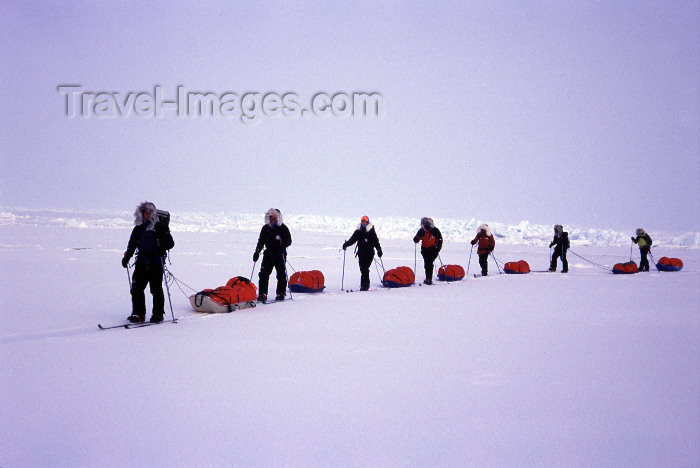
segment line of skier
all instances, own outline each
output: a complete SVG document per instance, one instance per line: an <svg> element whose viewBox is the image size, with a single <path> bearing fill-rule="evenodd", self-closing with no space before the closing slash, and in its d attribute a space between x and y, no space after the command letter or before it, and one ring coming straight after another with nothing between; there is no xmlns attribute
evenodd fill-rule
<svg viewBox="0 0 700 468"><path fill-rule="evenodd" d="M131 257L136 253L135 269L131 280L132 313L127 319L133 323L144 322L146 313L144 290L149 285L153 298L153 313L150 321L156 323L164 320L164 295L162 287L165 255L175 245L167 222L159 221L159 213L153 203L143 201L135 211L135 224L122 260L122 266L127 269ZM284 223L280 210L272 208L265 213L265 223L261 229L253 255L254 268L262 252L262 260L258 278L258 301L267 301L269 278L274 268L276 272L276 301L284 300L287 287L287 249L292 243L291 233ZM342 251L356 244L355 252L361 273L360 290L365 292L370 286L370 268L376 255L381 258L383 253L377 233L368 216L364 216L349 239L342 244ZM420 227L413 239L414 244L422 243L420 251L423 258L425 274L424 284L432 284L434 264L443 246L443 236L430 217L422 217ZM488 276L488 258L495 250L495 239L488 224L483 224L477 228L477 234L471 242L472 248L476 246L482 276ZM558 259L562 260L562 273L568 273L567 250L571 247L568 235L561 225L554 225L554 238L548 247L553 248L549 271L556 271ZM631 240L639 246L641 259L639 271L649 271L648 255L653 239L640 227Z"/></svg>

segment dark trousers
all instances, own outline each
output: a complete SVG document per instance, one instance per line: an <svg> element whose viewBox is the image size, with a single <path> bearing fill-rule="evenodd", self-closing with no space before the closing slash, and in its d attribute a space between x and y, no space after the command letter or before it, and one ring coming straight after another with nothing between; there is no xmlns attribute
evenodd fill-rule
<svg viewBox="0 0 700 468"><path fill-rule="evenodd" d="M483 254L478 254L479 260L479 264L481 267L482 273L485 277L488 273L488 259L489 253L485 253Z"/></svg>
<svg viewBox="0 0 700 468"><path fill-rule="evenodd" d="M154 263L147 264L136 261L135 270L133 275L131 292L132 300L132 313L144 319L146 314L145 297L144 293L146 286L150 284L150 291L153 296L153 314L164 314L164 296L162 284L163 280L163 272L162 265Z"/></svg>
<svg viewBox="0 0 700 468"><path fill-rule="evenodd" d="M434 263L438 256L437 248L432 247L425 249L421 248L421 255L423 256L424 262L425 275L426 279L432 280L433 273L434 267Z"/></svg>
<svg viewBox="0 0 700 468"><path fill-rule="evenodd" d="M562 250L558 249L555 249L552 258L550 268L556 271L557 265L557 258L561 257L563 267L562 271L568 271L568 262L566 256L566 249Z"/></svg>
<svg viewBox="0 0 700 468"><path fill-rule="evenodd" d="M360 273L361 271L361 280L360 285L362 289L362 287L369 288L370 284L370 268L374 259L374 254L366 256L358 255Z"/></svg>
<svg viewBox="0 0 700 468"><path fill-rule="evenodd" d="M641 247L640 250L641 262L640 260L639 269L641 271L649 271L650 268L649 263L647 256L649 252L650 248L648 247Z"/></svg>
<svg viewBox="0 0 700 468"><path fill-rule="evenodd" d="M268 289L269 277L274 267L276 273L277 281L276 294L281 295L285 294L287 284L286 277L285 262L281 254L275 255L266 253L264 253L259 274L259 294L267 295Z"/></svg>

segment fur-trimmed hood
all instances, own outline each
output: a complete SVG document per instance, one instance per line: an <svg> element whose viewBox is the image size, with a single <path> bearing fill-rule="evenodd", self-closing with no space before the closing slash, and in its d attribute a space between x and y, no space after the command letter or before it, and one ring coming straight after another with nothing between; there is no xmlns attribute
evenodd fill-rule
<svg viewBox="0 0 700 468"><path fill-rule="evenodd" d="M270 208L265 214L265 223L271 226L272 226L270 219L273 215L277 217L278 223L281 226L283 223L283 218L281 213L280 210L274 208Z"/></svg>
<svg viewBox="0 0 700 468"><path fill-rule="evenodd" d="M369 222L366 227L366 231L368 232L374 228L374 225L370 222ZM359 223L356 230L361 231L362 227L362 225L363 224Z"/></svg>
<svg viewBox="0 0 700 468"><path fill-rule="evenodd" d="M143 219L142 211L148 212L150 216L149 224L146 229L149 230L154 230L155 226L158 221L158 216L156 208L154 204L147 201L145 201L138 205L134 214L135 216L135 220L134 224L138 226L142 224L144 220Z"/></svg>
<svg viewBox="0 0 700 468"><path fill-rule="evenodd" d="M492 235L492 233L490 227L489 228L488 224L482 224L476 229L477 234L484 230L486 231L486 236L488 237Z"/></svg>
<svg viewBox="0 0 700 468"><path fill-rule="evenodd" d="M642 237L646 235L646 234L645 230L641 228L637 228L636 231L636 235L640 237Z"/></svg>
<svg viewBox="0 0 700 468"><path fill-rule="evenodd" d="M564 231L563 230L563 226L558 224L554 226L554 229L555 237L561 237Z"/></svg>
<svg viewBox="0 0 700 468"><path fill-rule="evenodd" d="M421 228L426 228L426 224L427 224L427 228L428 230L432 229L436 226L435 225L432 218L425 217L421 218Z"/></svg>

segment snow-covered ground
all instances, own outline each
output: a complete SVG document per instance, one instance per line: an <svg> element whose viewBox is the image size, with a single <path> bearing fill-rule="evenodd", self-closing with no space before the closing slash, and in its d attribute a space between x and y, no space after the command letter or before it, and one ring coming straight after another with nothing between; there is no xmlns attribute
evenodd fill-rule
<svg viewBox="0 0 700 468"><path fill-rule="evenodd" d="M140 329L99 331L96 325L121 323L131 310L127 276L120 262L132 224L129 213L43 212L5 209L0 216L0 373L0 467L75 466L700 466L700 338L699 303L700 253L697 233L653 233L655 256L681 257L686 267L680 272L613 275L570 254L570 274L499 275L491 261L491 277L402 289L348 294L340 290L343 260L340 244L350 235L358 220L290 215L287 220L294 238L289 260L295 270L321 269L328 289L324 293L223 315L197 315L177 285L170 287L176 323ZM251 257L263 215L173 215L172 228L176 244L169 269L180 281L198 290L223 284L232 276L249 276L253 265ZM502 261L526 259L534 271L547 268L552 227L523 223L518 226L490 223L498 236L495 254ZM629 234L571 227L573 252L605 266L629 259ZM384 250L384 266L414 265L414 247L411 241L418 219L374 219ZM473 229L480 220L435 220L448 238L440 258L467 267ZM355 258L347 250L345 287L357 289L360 277ZM417 280L424 279L419 255ZM373 287L378 285L377 271L372 271Z"/></svg>

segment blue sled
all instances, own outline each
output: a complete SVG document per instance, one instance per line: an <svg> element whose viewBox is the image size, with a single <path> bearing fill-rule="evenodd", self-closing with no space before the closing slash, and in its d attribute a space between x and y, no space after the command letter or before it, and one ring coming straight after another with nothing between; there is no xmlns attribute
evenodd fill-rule
<svg viewBox="0 0 700 468"><path fill-rule="evenodd" d="M438 275L437 278L440 281L446 281L451 282L456 281L460 281L464 278L457 278L444 275Z"/></svg>
<svg viewBox="0 0 700 468"><path fill-rule="evenodd" d="M307 287L297 283L296 283L289 286L290 291L294 293L317 293L322 292L325 288L325 286L319 289L311 289Z"/></svg>
<svg viewBox="0 0 700 468"><path fill-rule="evenodd" d="M505 269L504 268L504 273L509 274L526 274L530 272L522 272L513 270Z"/></svg>
<svg viewBox="0 0 700 468"><path fill-rule="evenodd" d="M669 272L676 272L682 270L683 266L677 267L679 266L665 265L657 262L656 267L658 271Z"/></svg>
<svg viewBox="0 0 700 468"><path fill-rule="evenodd" d="M402 284L391 281L382 281L383 286L387 288L393 288L408 287L413 285L415 283L406 284Z"/></svg>

